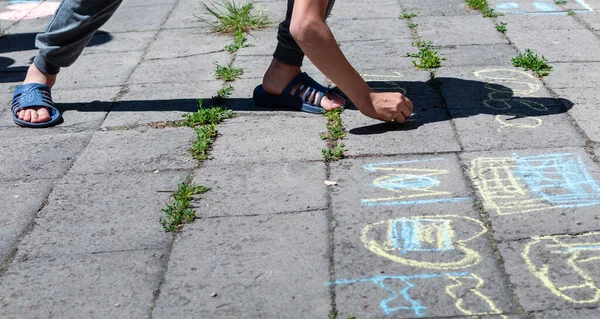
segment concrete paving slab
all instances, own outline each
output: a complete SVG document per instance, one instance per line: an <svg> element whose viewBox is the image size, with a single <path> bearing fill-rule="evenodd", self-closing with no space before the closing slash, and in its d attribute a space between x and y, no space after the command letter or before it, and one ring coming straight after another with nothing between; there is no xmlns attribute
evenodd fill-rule
<svg viewBox="0 0 600 319"><path fill-rule="evenodd" d="M269 318L274 315L289 318L326 318L330 310L330 289L324 284L329 278L328 233L328 224L325 211L265 216L207 219L185 227L183 232L176 240L161 293L152 317L161 318L174 317L239 318L240 314L254 318ZM281 234L288 239L282 241Z"/></svg>
<svg viewBox="0 0 600 319"><path fill-rule="evenodd" d="M171 193L185 178L185 172L160 172L158 173L129 173L82 175L68 174L56 184L43 209L39 212L33 229L22 241L18 251L17 259L123 251L166 248L172 238L171 234L165 233L158 220L164 215L161 210L166 207Z"/></svg>
<svg viewBox="0 0 600 319"><path fill-rule="evenodd" d="M446 59L441 62L444 67L475 66L479 66L483 67L491 65L502 66L506 68L512 68L511 59L519 54L510 44L497 44L495 45L477 45L457 46L440 48L438 51L440 56Z"/></svg>
<svg viewBox="0 0 600 319"><path fill-rule="evenodd" d="M87 147L79 156L75 162L71 171L75 174L88 174L135 171L140 172L144 171L190 169L196 167L196 161L192 158L188 151L195 137L193 129L186 127L179 128L165 128L161 129L147 128L142 128L134 130L113 130L96 132Z"/></svg>
<svg viewBox="0 0 600 319"><path fill-rule="evenodd" d="M575 62L598 61L597 53L600 48L600 44L597 37L590 30L531 30L525 27L521 28L514 26L511 28L507 28L506 34L513 44L523 53L526 49L530 49L538 55L546 57L550 63L555 62Z"/></svg>
<svg viewBox="0 0 600 319"><path fill-rule="evenodd" d="M143 51L133 51L131 52L123 52L118 54L108 53L88 54L80 56L75 64L70 67L61 70L61 76L57 77L56 88L93 88L119 86L124 84L131 73L136 67L142 58ZM157 77L157 74L152 75Z"/></svg>
<svg viewBox="0 0 600 319"><path fill-rule="evenodd" d="M475 210L455 155L382 158L347 160L331 165L332 180L339 181L332 194L332 208L335 221L334 242L335 277L336 307L357 317L382 318L391 315L400 318L454 316L510 312L513 308L509 293L486 235L487 230ZM470 295L476 285L479 294Z"/></svg>
<svg viewBox="0 0 600 319"><path fill-rule="evenodd" d="M222 51L224 47L232 42L232 37L225 35L217 35L204 31L200 31L193 29L167 29L159 32L156 39L150 46L144 59L147 60L195 56L198 60L202 60L202 55Z"/></svg>
<svg viewBox="0 0 600 319"><path fill-rule="evenodd" d="M551 89L566 88L597 88L600 84L600 72L596 72L595 69L598 63L589 62L591 63L553 63L552 65L553 69L548 76L544 77L544 81Z"/></svg>
<svg viewBox="0 0 600 319"><path fill-rule="evenodd" d="M578 13L576 17L579 21L583 21L584 25L593 30L600 30L600 12L596 11L592 11L594 12L584 12Z"/></svg>
<svg viewBox="0 0 600 319"><path fill-rule="evenodd" d="M413 12L418 14L418 16L444 16L467 15L478 15L479 12L469 9L465 2L461 0L451 0L441 3L436 0L403 0L401 4L408 12Z"/></svg>
<svg viewBox="0 0 600 319"><path fill-rule="evenodd" d="M462 147L467 151L503 149L549 148L571 146L585 146L585 139L575 128L568 117L559 109L549 109L549 113L533 113L526 109L515 109L505 113L490 113L488 109L470 109L466 110L450 110Z"/></svg>
<svg viewBox="0 0 600 319"><path fill-rule="evenodd" d="M285 20L287 9L287 1L252 1L254 8L254 12L258 13L260 11L264 12L269 18L272 23L272 26L275 27L281 22Z"/></svg>
<svg viewBox="0 0 600 319"><path fill-rule="evenodd" d="M158 31L169 16L170 10L174 6L174 2L170 4L149 5L125 6L119 8L108 22L103 26L103 30L110 32L146 31Z"/></svg>
<svg viewBox="0 0 600 319"><path fill-rule="evenodd" d="M20 137L0 138L0 147L3 151L0 154L0 162L3 163L0 169L0 177L4 181L33 178L38 179L53 179L61 177L66 171L70 169L76 157L85 146L90 137L90 133L67 133L69 134L35 136L29 137Z"/></svg>
<svg viewBox="0 0 600 319"><path fill-rule="evenodd" d="M213 146L211 155L222 164L236 164L258 162L264 163L285 161L322 161L321 149L325 147L325 142L321 140L319 133L326 130L325 125L325 118L315 113L314 117L296 116L240 116L218 125L220 135Z"/></svg>
<svg viewBox="0 0 600 319"><path fill-rule="evenodd" d="M514 240L539 235L546 235L566 233L578 233L600 229L600 216L598 209L599 202L594 198L600 193L600 170L598 166L582 148L557 148L540 150L512 150L462 154L461 158L473 183L494 230L496 240Z"/></svg>
<svg viewBox="0 0 600 319"><path fill-rule="evenodd" d="M166 83L190 83L216 80L215 75L216 64L226 66L231 60L231 56L225 52L220 52L199 56L195 56L184 58L169 59L147 60L142 62L135 70L129 80L129 84ZM233 67L239 67L236 63Z"/></svg>
<svg viewBox="0 0 600 319"><path fill-rule="evenodd" d="M198 99L203 99L203 106L210 107L210 97L216 94L217 90L221 88L222 84L221 81L214 80L191 83L183 83L175 85L171 83L161 83L135 84L127 86L127 92L111 110L106 119L102 124L102 128L129 127L151 123L169 121L177 121L182 120L184 114L196 112L198 109Z"/></svg>
<svg viewBox="0 0 600 319"><path fill-rule="evenodd" d="M243 69L244 73L241 77L241 79L256 79L256 85L262 83L262 79L273 58L271 53L270 55L260 56L240 56L235 58L234 66ZM317 81L322 82L323 74L306 58L305 58L302 65L302 71L307 73Z"/></svg>
<svg viewBox="0 0 600 319"><path fill-rule="evenodd" d="M25 33L36 33L43 32L50 21L52 17L48 15L47 17L43 17L32 19L22 19L18 21L8 21L9 26L4 27L8 28L8 32L12 34ZM6 22L6 20L2 20L2 24ZM11 24L9 23L14 22Z"/></svg>
<svg viewBox="0 0 600 319"><path fill-rule="evenodd" d="M125 317L144 317L148 315L153 296L153 292L159 285L163 251L148 250L146 251L132 251L90 255L82 255L28 260L12 264L0 281L0 291L7 292L0 301L0 316L4 318L49 318L55 315L65 318L96 317L112 318Z"/></svg>
<svg viewBox="0 0 600 319"><path fill-rule="evenodd" d="M365 1L356 1L352 2L348 1L344 1L336 2L328 21L331 22L341 19L364 20L380 19L384 18L391 19L397 19L402 10L400 4L396 1L371 1L367 0Z"/></svg>
<svg viewBox="0 0 600 319"><path fill-rule="evenodd" d="M404 22L396 18L386 18L382 19L363 20L341 19L337 20L331 19L328 24L337 41L346 41L367 40L371 41L375 40L396 39L411 39L413 38L411 30L406 25ZM366 32L366 30L373 30L370 32ZM401 13L398 10L398 15Z"/></svg>
<svg viewBox="0 0 600 319"><path fill-rule="evenodd" d="M552 0L542 0L534 2L526 1L518 1L496 0L492 0L488 2L490 7L496 10L501 13L512 13L516 14L527 13L535 13L539 14L550 13L564 10Z"/></svg>
<svg viewBox="0 0 600 319"><path fill-rule="evenodd" d="M496 19L507 23L507 30L515 29L516 30L564 30L576 32L585 29L585 26L578 22L575 17L564 14L507 14Z"/></svg>
<svg viewBox="0 0 600 319"><path fill-rule="evenodd" d="M541 236L500 244L499 249L504 259L505 267L515 294L526 311L570 309L571 315L577 314L571 308L592 308L598 306L598 279L600 275L600 264L589 261L597 259L598 248L589 248L590 241L597 243L600 236L597 232L574 235L559 235Z"/></svg>
<svg viewBox="0 0 600 319"><path fill-rule="evenodd" d="M248 215L257 215L314 210L327 210L327 203L326 168L325 163L287 162L279 163L256 163L236 165L220 165L218 158L214 161L205 162L201 169L196 173L194 180L196 184L204 185L212 189L193 203L202 218Z"/></svg>
<svg viewBox="0 0 600 319"><path fill-rule="evenodd" d="M132 51L144 51L153 40L156 34L156 31L124 32L106 32L102 31L95 34L90 43L84 50L82 54L113 53L118 53Z"/></svg>
<svg viewBox="0 0 600 319"><path fill-rule="evenodd" d="M423 17L417 17L412 19L413 23L418 24L418 34L425 40L432 41L434 45L442 46L447 45L494 44L507 44L508 42L502 34L496 30L492 20L477 15L459 16Z"/></svg>
<svg viewBox="0 0 600 319"><path fill-rule="evenodd" d="M166 29L171 29L194 28L200 30L204 28L203 24L199 22L197 16L203 16L202 3L198 1L194 0L179 0L170 13L166 21L161 28Z"/></svg>
<svg viewBox="0 0 600 319"><path fill-rule="evenodd" d="M251 46L243 48L236 52L237 57L244 56L271 56L274 52L277 45L277 28L272 27L262 30L252 31L247 35L247 39L246 43Z"/></svg>
<svg viewBox="0 0 600 319"><path fill-rule="evenodd" d="M0 183L0 264L3 264L7 257L15 248L15 244L19 238L26 230L42 206L52 187L55 180L49 179L47 180L4 182Z"/></svg>
<svg viewBox="0 0 600 319"><path fill-rule="evenodd" d="M406 53L416 51L412 46L412 39L400 39L398 40L386 40L364 41L350 41L340 42L340 47L346 57L353 67L360 72L365 69L369 69L374 67L374 59L376 62L376 66L381 70L389 70L394 69L401 72L405 70L413 68L412 60L404 57Z"/></svg>
<svg viewBox="0 0 600 319"><path fill-rule="evenodd" d="M600 110L598 109L597 102L600 98L600 92L598 92L597 88L566 88L562 89L555 89L555 92L562 97L568 97L575 104L568 112L578 126L583 132L587 138L594 142L600 142L600 130L596 120L600 114Z"/></svg>
<svg viewBox="0 0 600 319"><path fill-rule="evenodd" d="M534 319L592 319L600 317L600 309L597 308L593 309L573 309L551 310L547 310L533 313L532 315Z"/></svg>
<svg viewBox="0 0 600 319"><path fill-rule="evenodd" d="M148 5L163 5L164 7L168 7L167 5L177 2L176 0L128 0L126 1L120 5L120 8L129 7L134 7Z"/></svg>

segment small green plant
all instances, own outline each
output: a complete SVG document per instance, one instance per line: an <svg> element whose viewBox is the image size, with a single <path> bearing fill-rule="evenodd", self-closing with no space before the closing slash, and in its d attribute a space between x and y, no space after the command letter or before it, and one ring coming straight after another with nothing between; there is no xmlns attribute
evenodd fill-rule
<svg viewBox="0 0 600 319"><path fill-rule="evenodd" d="M569 12L568 10L568 15L570 16L574 16L576 13L574 11L570 10Z"/></svg>
<svg viewBox="0 0 600 319"><path fill-rule="evenodd" d="M233 43L226 46L225 46L224 50L232 54L238 51L239 49L249 47L250 45L246 43L246 35L243 31L239 30L236 30L234 34L234 38Z"/></svg>
<svg viewBox="0 0 600 319"><path fill-rule="evenodd" d="M233 87L230 85L228 85L223 87L217 91L217 95L211 97L213 106L223 106L225 103L226 99L230 97L231 96L233 92Z"/></svg>
<svg viewBox="0 0 600 319"><path fill-rule="evenodd" d="M399 19L411 19L417 16L417 14L415 13L410 13L405 9L403 9L399 17Z"/></svg>
<svg viewBox="0 0 600 319"><path fill-rule="evenodd" d="M326 126L328 131L329 132L321 136L324 139L328 139L334 141L341 139L347 134L344 129L342 120L341 115L344 109L338 108L332 110L324 112L324 116L327 118L327 122Z"/></svg>
<svg viewBox="0 0 600 319"><path fill-rule="evenodd" d="M518 56L511 59L513 66L518 67L522 67L526 70L531 70L535 72L539 77L549 74L552 68L551 66L547 64L547 60L543 55L540 59L534 52L527 48L524 53Z"/></svg>
<svg viewBox="0 0 600 319"><path fill-rule="evenodd" d="M188 175L185 180L185 181L178 185L178 188L173 192L171 201L168 203L166 208L162 209L166 216L161 217L159 221L165 231L168 232L179 230L184 224L192 222L196 219L196 213L191 206L191 201L194 195L196 195L207 192L209 188L199 185L194 184L190 175Z"/></svg>
<svg viewBox="0 0 600 319"><path fill-rule="evenodd" d="M501 15L494 9L487 7L481 10L483 17L491 18L495 18Z"/></svg>
<svg viewBox="0 0 600 319"><path fill-rule="evenodd" d="M181 125L191 127L196 127L201 125L212 124L217 124L223 121L223 120L231 118L235 116L233 111L224 109L220 107L216 107L204 108L202 105L204 100L200 99L198 101L198 110L194 113L188 113L183 115L184 119L185 118Z"/></svg>
<svg viewBox="0 0 600 319"><path fill-rule="evenodd" d="M344 158L344 147L345 147L344 143L339 144L333 148L327 147L328 148L323 148L322 151L323 158L325 162L329 162L338 160Z"/></svg>
<svg viewBox="0 0 600 319"><path fill-rule="evenodd" d="M485 0L466 0L467 5L471 7L476 10L482 10L488 7L487 1Z"/></svg>
<svg viewBox="0 0 600 319"><path fill-rule="evenodd" d="M334 313L329 315L329 319L337 319L338 313L337 311L335 312ZM354 316L348 316L347 319L356 319L356 317Z"/></svg>
<svg viewBox="0 0 600 319"><path fill-rule="evenodd" d="M498 22L496 23L495 24L496 30L502 33L505 33L507 31L506 27L507 23L503 22Z"/></svg>
<svg viewBox="0 0 600 319"><path fill-rule="evenodd" d="M243 75L243 69L241 68L237 68L233 66L233 59L228 65L224 66L223 66L216 64L216 78L224 81L227 82L233 81Z"/></svg>
<svg viewBox="0 0 600 319"><path fill-rule="evenodd" d="M413 29L417 28L418 24L412 23L408 23L408 27L411 29Z"/></svg>
<svg viewBox="0 0 600 319"><path fill-rule="evenodd" d="M198 21L207 25L217 32L233 34L237 31L245 32L262 29L267 27L272 23L264 11L253 12L253 4L249 3L241 5L233 1L224 0L218 3L210 5L204 4L204 14L206 18L196 16Z"/></svg>
<svg viewBox="0 0 600 319"><path fill-rule="evenodd" d="M412 44L419 49L419 53L407 53L406 56L409 57L416 58L419 60L413 60L413 65L418 68L427 70L440 67L442 59L439 56L437 51L433 49L431 41L418 41Z"/></svg>
<svg viewBox="0 0 600 319"><path fill-rule="evenodd" d="M208 125L203 125L196 128L195 129L197 136L196 140L190 149L193 158L197 160L202 160L211 159L208 155L208 151L213 143L218 134L217 128L217 124L206 124Z"/></svg>
<svg viewBox="0 0 600 319"><path fill-rule="evenodd" d="M555 4L560 5L564 5L568 2L565 0L555 0Z"/></svg>

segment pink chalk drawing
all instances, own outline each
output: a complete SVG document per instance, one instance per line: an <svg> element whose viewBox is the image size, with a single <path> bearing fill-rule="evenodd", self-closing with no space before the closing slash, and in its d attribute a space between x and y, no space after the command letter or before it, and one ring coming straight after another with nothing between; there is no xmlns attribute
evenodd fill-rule
<svg viewBox="0 0 600 319"><path fill-rule="evenodd" d="M59 2L39 1L41 2L29 2L17 3L9 5L5 8L9 11L0 12L0 20L5 20L14 21L23 20L34 19L52 16L56 11L59 5Z"/></svg>

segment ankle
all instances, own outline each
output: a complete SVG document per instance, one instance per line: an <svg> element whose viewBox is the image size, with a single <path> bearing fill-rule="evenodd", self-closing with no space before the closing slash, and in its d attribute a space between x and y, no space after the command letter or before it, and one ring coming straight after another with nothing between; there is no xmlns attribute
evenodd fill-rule
<svg viewBox="0 0 600 319"><path fill-rule="evenodd" d="M274 58L271 63L264 75L263 80L263 87L268 93L275 94L280 94L283 90L297 75L301 73L301 68L298 66L294 66L286 64Z"/></svg>
<svg viewBox="0 0 600 319"><path fill-rule="evenodd" d="M51 89L56 81L56 75L49 74L41 72L33 63L29 68L25 79L22 84L37 83L48 85Z"/></svg>

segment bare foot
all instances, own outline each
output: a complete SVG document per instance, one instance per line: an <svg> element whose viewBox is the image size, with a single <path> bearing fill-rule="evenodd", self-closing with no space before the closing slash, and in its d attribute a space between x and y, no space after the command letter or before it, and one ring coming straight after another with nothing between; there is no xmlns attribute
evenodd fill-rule
<svg viewBox="0 0 600 319"><path fill-rule="evenodd" d="M263 88L267 93L275 95L280 95L288 84L300 73L302 68L285 64L274 58L272 61L263 78ZM325 95L321 101L320 106L326 110L330 110L341 107L346 103L345 99L338 94L330 92ZM289 93L294 94L301 84L299 84ZM313 104L316 104L318 98L315 93Z"/></svg>
<svg viewBox="0 0 600 319"><path fill-rule="evenodd" d="M28 108L17 113L19 119L26 122L37 123L41 123L46 122L51 120L51 117L47 108L43 107L31 107L33 108ZM56 80L56 75L45 74L40 71L32 64L29 68L25 79L23 84L36 83L48 85L51 89L54 84Z"/></svg>

